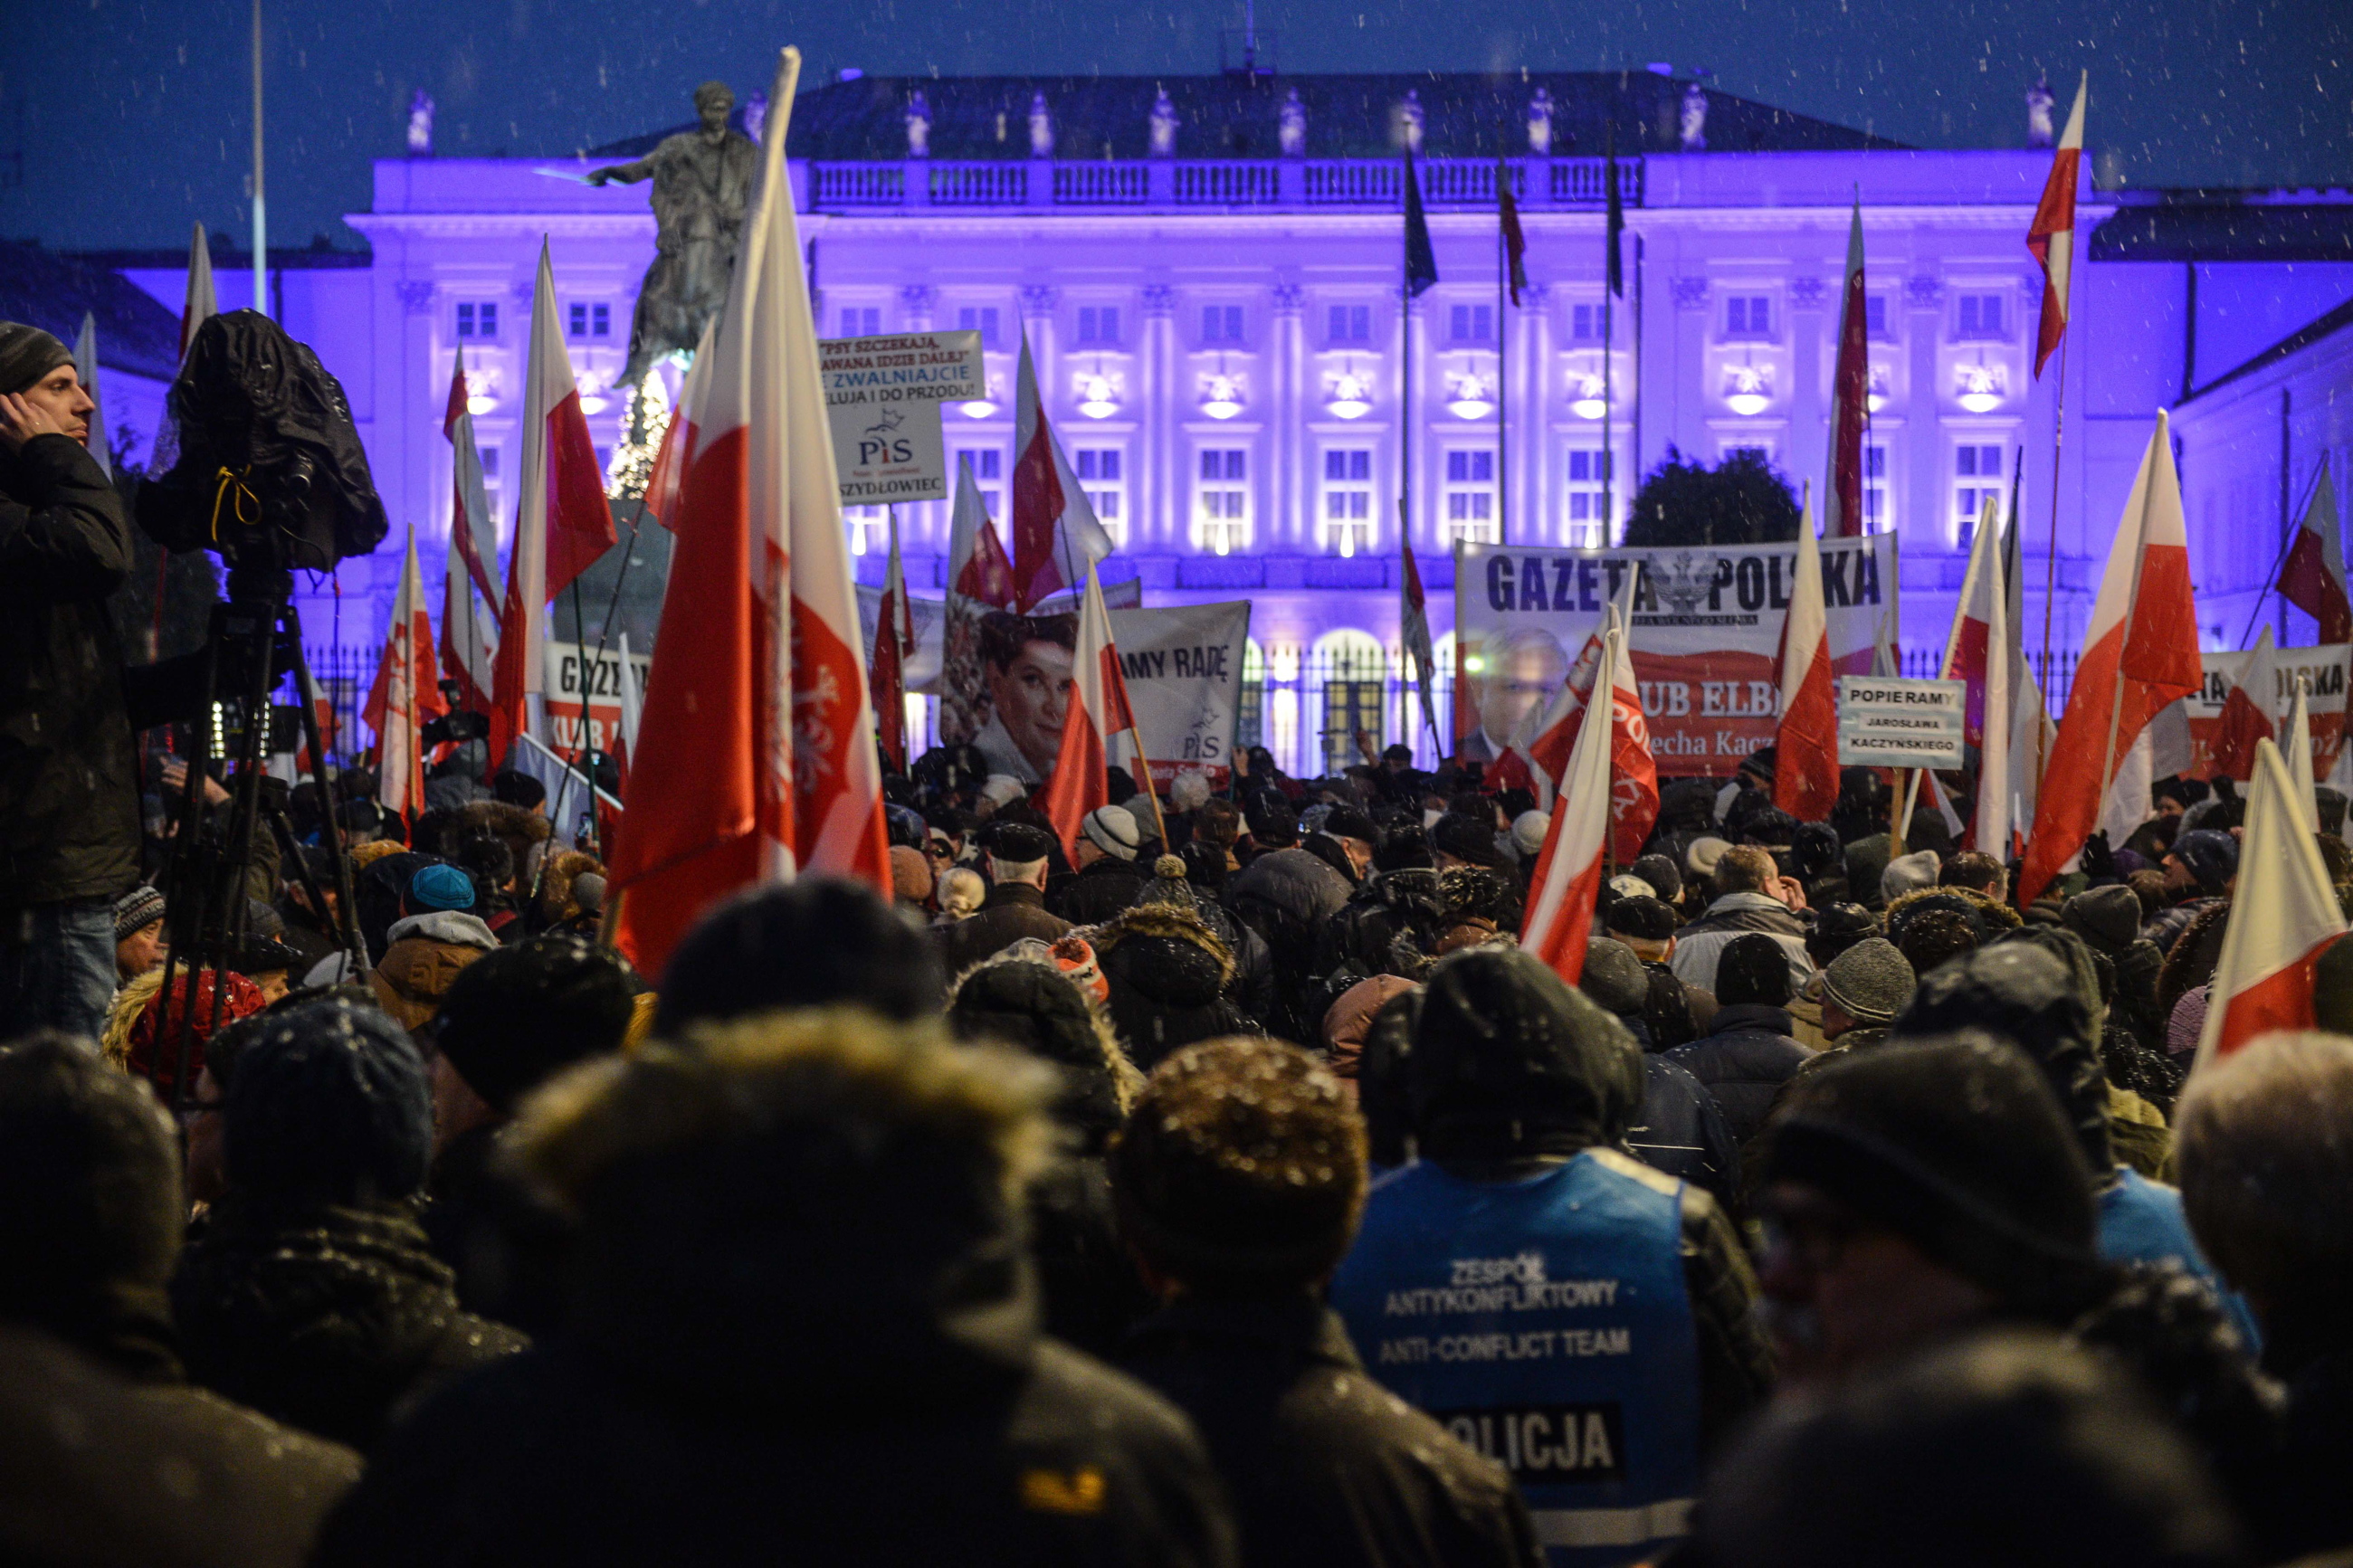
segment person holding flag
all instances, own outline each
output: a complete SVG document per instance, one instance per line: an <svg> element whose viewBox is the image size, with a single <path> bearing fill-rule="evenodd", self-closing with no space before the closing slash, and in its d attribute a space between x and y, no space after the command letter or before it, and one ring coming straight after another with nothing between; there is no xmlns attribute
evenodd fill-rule
<svg viewBox="0 0 2353 1568"><path fill-rule="evenodd" d="M2068 702L2052 747L2017 891L2020 907L2029 905L2074 860L2094 831L2105 829L2111 844L2120 844L2142 820L2155 771L2151 721L2165 708L2200 688L2203 681L2182 505L2166 413L2160 410L2114 539Z"/></svg>
<svg viewBox="0 0 2353 1568"><path fill-rule="evenodd" d="M1107 773L1111 742L1122 732L1134 736L1135 724L1097 574L1090 563L1078 620L1071 684L1057 754L1041 805L1066 856L1075 860L1083 821L1092 811L1114 803L1109 799ZM1139 742L1134 759L1140 770L1146 767ZM1157 833L1165 844L1165 827Z"/></svg>
<svg viewBox="0 0 2353 1568"><path fill-rule="evenodd" d="M797 226L782 155L800 67L799 52L782 53L764 147L765 171L686 427L677 435L681 468L670 582L639 724L640 764L631 769L625 811L613 846L608 931L642 972L658 973L688 928L710 905L744 887L807 872L858 877L889 896L891 884L874 727Z"/></svg>

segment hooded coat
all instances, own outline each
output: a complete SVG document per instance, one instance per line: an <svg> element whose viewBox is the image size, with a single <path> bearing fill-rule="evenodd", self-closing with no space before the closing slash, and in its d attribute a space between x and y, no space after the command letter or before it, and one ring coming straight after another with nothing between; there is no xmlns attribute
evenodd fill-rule
<svg viewBox="0 0 2353 1568"><path fill-rule="evenodd" d="M1145 1073L1182 1046L1225 1035L1260 1033L1258 1025L1226 997L1236 970L1231 953L1198 914L1171 905L1151 904L1134 907L1095 931L1092 941L1110 991L1109 1011L1131 1059Z"/></svg>
<svg viewBox="0 0 2353 1568"><path fill-rule="evenodd" d="M1813 1054L1793 1038L1791 1017L1786 1009L1758 1005L1736 1005L1719 1007L1707 1032L1693 1043L1667 1051L1665 1059L1691 1072L1713 1095L1736 1143L1746 1146L1760 1130L1779 1089Z"/></svg>
<svg viewBox="0 0 2353 1568"><path fill-rule="evenodd" d="M369 982L385 1011L406 1028L414 1030L431 1018L461 970L499 947L498 940L486 925L470 914L437 910L403 919L388 928L386 948L369 973Z"/></svg>
<svg viewBox="0 0 2353 1568"><path fill-rule="evenodd" d="M1229 881L1225 901L1237 916L1266 940L1274 968L1278 1016L1260 1020L1277 1033L1294 1039L1312 1037L1322 1011L1315 1002L1329 1003L1314 986L1319 944L1325 923L1348 903L1352 884L1321 859L1301 848L1284 848L1260 855Z"/></svg>

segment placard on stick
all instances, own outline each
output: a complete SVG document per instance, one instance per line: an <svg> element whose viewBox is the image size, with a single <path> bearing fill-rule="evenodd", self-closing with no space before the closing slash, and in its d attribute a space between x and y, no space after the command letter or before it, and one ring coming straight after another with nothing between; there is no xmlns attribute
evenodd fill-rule
<svg viewBox="0 0 2353 1568"><path fill-rule="evenodd" d="M1900 768L1958 769L1963 765L1967 688L1965 680L1889 679L1851 676L1837 680L1840 764Z"/></svg>
<svg viewBox="0 0 2353 1568"><path fill-rule="evenodd" d="M820 341L818 347L841 503L868 506L951 498L941 418L942 404L980 398L987 388L978 331L951 331Z"/></svg>

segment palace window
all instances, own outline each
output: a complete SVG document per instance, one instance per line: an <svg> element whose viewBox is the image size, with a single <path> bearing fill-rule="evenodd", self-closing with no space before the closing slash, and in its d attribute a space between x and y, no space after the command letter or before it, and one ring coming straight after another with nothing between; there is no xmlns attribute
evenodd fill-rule
<svg viewBox="0 0 2353 1568"><path fill-rule="evenodd" d="M1494 482L1494 453L1491 448L1449 450L1446 458L1442 501L1449 542L1493 542L1495 534L1496 495Z"/></svg>
<svg viewBox="0 0 2353 1568"><path fill-rule="evenodd" d="M1954 504L1956 550L1969 549L1981 510L1989 500L1999 506L2003 499L2003 452L1999 444L1964 444L1956 447Z"/></svg>
<svg viewBox="0 0 2353 1568"><path fill-rule="evenodd" d="M1493 341L1493 307L1487 305L1456 304L1450 309L1450 339L1455 343L1488 343Z"/></svg>
<svg viewBox="0 0 2353 1568"><path fill-rule="evenodd" d="M497 301L484 300L480 301L459 301L456 306L456 337L461 340L491 341L498 337L499 307Z"/></svg>
<svg viewBox="0 0 2353 1568"><path fill-rule="evenodd" d="M1002 457L1000 448L991 447L958 449L955 455L959 462L969 461L985 510L992 519L1001 518L999 480L1002 473Z"/></svg>
<svg viewBox="0 0 2353 1568"><path fill-rule="evenodd" d="M1209 344L1241 344L1244 340L1245 309L1240 305L1211 304L1203 306L1201 313L1201 342Z"/></svg>
<svg viewBox="0 0 2353 1568"><path fill-rule="evenodd" d="M1370 342L1370 308L1366 305L1335 304L1329 307L1327 316L1327 339L1333 344L1366 344Z"/></svg>
<svg viewBox="0 0 2353 1568"><path fill-rule="evenodd" d="M1082 345L1112 347L1120 344L1120 309L1115 306L1083 306L1079 309L1077 341Z"/></svg>
<svg viewBox="0 0 2353 1568"><path fill-rule="evenodd" d="M1731 295L1726 300L1725 337L1736 341L1770 341L1773 337L1771 298L1766 295Z"/></svg>
<svg viewBox="0 0 2353 1568"><path fill-rule="evenodd" d="M1126 545L1126 495L1123 448L1112 447L1077 447L1070 453L1076 475L1098 519L1115 545Z"/></svg>
<svg viewBox="0 0 2353 1568"><path fill-rule="evenodd" d="M1325 450L1319 508L1322 541L1327 552L1349 557L1372 549L1374 508L1371 483L1371 451L1362 448L1331 448Z"/></svg>
<svg viewBox="0 0 2353 1568"><path fill-rule="evenodd" d="M958 313L958 331L978 331L984 349L995 350L999 344L999 310L995 307L960 307Z"/></svg>
<svg viewBox="0 0 2353 1568"><path fill-rule="evenodd" d="M839 310L838 319L839 323L839 337L847 338L879 335L881 331L881 312L878 306L846 306Z"/></svg>
<svg viewBox="0 0 2353 1568"><path fill-rule="evenodd" d="M1963 340L1980 341L1998 341L2006 338L2004 299L2000 293L1974 293L1958 296L1958 337Z"/></svg>
<svg viewBox="0 0 2353 1568"><path fill-rule="evenodd" d="M610 336L611 307L607 302L575 302L569 304L567 314L567 335L574 340L606 339Z"/></svg>
<svg viewBox="0 0 2353 1568"><path fill-rule="evenodd" d="M1249 454L1245 448L1203 448L1199 450L1196 508L1199 546L1222 556L1246 545L1248 538L1249 492L1246 484Z"/></svg>
<svg viewBox="0 0 2353 1568"><path fill-rule="evenodd" d="M1567 453L1567 545L1575 548L1599 548L1609 545L1609 520L1605 514L1604 489L1610 477L1609 453L1600 448L1573 448Z"/></svg>

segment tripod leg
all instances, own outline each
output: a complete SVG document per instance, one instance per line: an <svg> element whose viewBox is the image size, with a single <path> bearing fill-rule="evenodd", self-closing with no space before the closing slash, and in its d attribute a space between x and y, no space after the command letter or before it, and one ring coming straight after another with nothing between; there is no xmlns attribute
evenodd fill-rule
<svg viewBox="0 0 2353 1568"><path fill-rule="evenodd" d="M353 960L353 977L364 977L372 967L357 923L354 889L350 861L333 816L333 794L327 772L322 733L314 707L307 697L311 685L301 641L299 616L292 604L286 604L280 619L292 642L302 725L326 821L323 840L329 851L338 896L338 922L345 948Z"/></svg>

